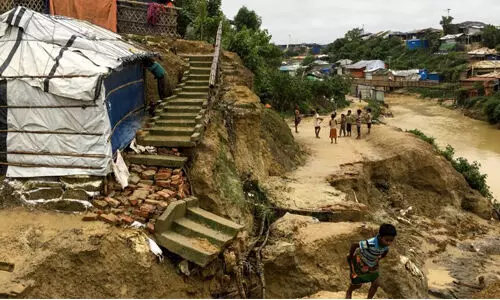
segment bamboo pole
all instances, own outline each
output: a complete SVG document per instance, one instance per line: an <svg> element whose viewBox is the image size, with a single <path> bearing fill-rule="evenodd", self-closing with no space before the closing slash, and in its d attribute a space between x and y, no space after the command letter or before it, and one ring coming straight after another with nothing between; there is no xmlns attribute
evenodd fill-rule
<svg viewBox="0 0 500 300"><path fill-rule="evenodd" d="M64 156L71 157L90 158L106 158L106 155L102 154L88 154L68 153L59 153L39 152L18 151L9 151L5 152L0 152L0 153L5 154L18 155L22 155L43 156Z"/></svg>
<svg viewBox="0 0 500 300"><path fill-rule="evenodd" d="M15 109L49 109L53 108L57 109L66 108L80 108L84 109L89 108L93 108L100 107L97 105L68 105L64 106L0 106L0 108Z"/></svg>
<svg viewBox="0 0 500 300"><path fill-rule="evenodd" d="M215 87L217 77L217 73L219 65L219 61L221 49L222 26L222 20L219 24L219 25L216 37L215 50L214 56L211 69L210 78L209 84L211 88Z"/></svg>
<svg viewBox="0 0 500 300"><path fill-rule="evenodd" d="M81 166L60 165L37 164L22 163L14 162L0 162L0 165L11 166L19 167L24 168L51 168L72 169L84 169L99 170L103 169L101 167Z"/></svg>
<svg viewBox="0 0 500 300"><path fill-rule="evenodd" d="M86 133L72 132L68 132L48 131L34 131L14 130L0 130L0 133L14 133L33 134L47 134L66 135L75 135L94 136L101 136L105 134L99 133Z"/></svg>

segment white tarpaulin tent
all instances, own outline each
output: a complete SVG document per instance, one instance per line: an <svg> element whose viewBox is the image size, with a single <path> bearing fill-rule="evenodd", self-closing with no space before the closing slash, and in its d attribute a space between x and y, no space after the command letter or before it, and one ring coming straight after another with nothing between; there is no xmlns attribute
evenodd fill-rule
<svg viewBox="0 0 500 300"><path fill-rule="evenodd" d="M119 35L83 21L62 17L44 15L22 7L18 7L0 16L0 175L11 177L25 177L58 176L82 174L103 176L110 172L113 150L111 139L113 132L113 125L110 119L111 105L107 96L115 91L107 91L104 82L109 75L120 72L126 64L138 61L149 54L129 43L124 42Z"/></svg>

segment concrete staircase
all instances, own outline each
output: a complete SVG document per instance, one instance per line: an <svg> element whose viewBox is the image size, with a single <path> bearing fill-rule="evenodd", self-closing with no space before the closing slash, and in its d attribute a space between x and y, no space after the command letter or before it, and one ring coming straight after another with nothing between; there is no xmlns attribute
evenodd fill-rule
<svg viewBox="0 0 500 300"><path fill-rule="evenodd" d="M211 55L191 55L183 57L189 64L189 70L185 72L184 76L181 83L174 91L174 95L166 99L158 106L155 112L155 117L151 118L144 128L137 135L137 141L139 145L172 148L193 148L202 137L204 128L202 121L206 113L206 109L208 104L209 88L209 80L213 56ZM188 158L169 155L128 155L127 160L135 164L178 168L183 166Z"/></svg>
<svg viewBox="0 0 500 300"><path fill-rule="evenodd" d="M171 203L163 214L156 222L155 227L155 236L158 243L166 248L170 251L179 255L185 259L191 261L200 266L204 267L215 259L222 249L232 241L243 227L233 222L220 217L198 207L198 199L194 197L188 199L178 201Z"/></svg>

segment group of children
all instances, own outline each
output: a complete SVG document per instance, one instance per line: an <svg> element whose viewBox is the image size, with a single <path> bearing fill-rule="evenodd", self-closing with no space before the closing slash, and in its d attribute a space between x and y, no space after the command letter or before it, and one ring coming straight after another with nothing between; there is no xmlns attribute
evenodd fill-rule
<svg viewBox="0 0 500 300"><path fill-rule="evenodd" d="M331 119L329 122L331 143L333 144L333 142L337 143L337 138L339 138L343 135L344 137L348 136L348 137L352 136L352 128L354 124L356 125L357 133L356 139L361 139L361 125L364 118L368 128L368 134L372 133L371 132L372 120L372 113L370 108L368 108L364 116L361 109L357 109L357 115L353 115L351 110L347 111L347 115L341 113L341 117L339 121L337 119L337 113L335 112L331 115ZM319 115L317 111L315 111L315 120L314 122L316 138L320 138L319 134L321 130L321 124L323 120ZM340 134L338 134L337 129L338 124L340 127ZM296 112L296 133L297 131L297 110Z"/></svg>

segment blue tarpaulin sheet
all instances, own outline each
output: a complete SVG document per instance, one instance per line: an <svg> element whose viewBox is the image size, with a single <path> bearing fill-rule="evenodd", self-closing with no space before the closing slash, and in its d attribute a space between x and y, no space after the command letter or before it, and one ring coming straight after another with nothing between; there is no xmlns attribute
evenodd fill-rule
<svg viewBox="0 0 500 300"><path fill-rule="evenodd" d="M115 71L110 76L105 79L104 83L106 90L106 103L111 124L111 128L114 129L111 140L113 153L128 146L135 136L136 132L141 126L141 122L144 112L143 108L145 103L144 94L143 68L141 62L136 64L124 67L121 71Z"/></svg>

